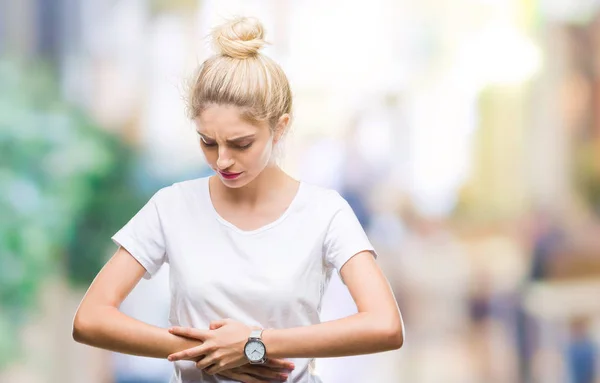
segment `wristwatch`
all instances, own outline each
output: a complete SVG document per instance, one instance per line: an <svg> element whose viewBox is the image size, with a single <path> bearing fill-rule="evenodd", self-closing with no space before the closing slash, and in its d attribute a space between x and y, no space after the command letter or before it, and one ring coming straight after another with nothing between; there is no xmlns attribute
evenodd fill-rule
<svg viewBox="0 0 600 383"><path fill-rule="evenodd" d="M267 361L266 354L266 348L262 340L262 329L257 329L252 331L244 348L244 353L247 359L250 364L263 364Z"/></svg>

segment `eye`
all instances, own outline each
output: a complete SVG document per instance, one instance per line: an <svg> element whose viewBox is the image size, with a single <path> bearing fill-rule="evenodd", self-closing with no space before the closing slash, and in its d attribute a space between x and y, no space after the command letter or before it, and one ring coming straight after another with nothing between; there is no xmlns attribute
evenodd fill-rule
<svg viewBox="0 0 600 383"><path fill-rule="evenodd" d="M241 150L245 150L250 148L252 146L253 142L251 142L245 145L241 145L237 146L237 149Z"/></svg>
<svg viewBox="0 0 600 383"><path fill-rule="evenodd" d="M217 145L216 142L212 141L208 141L206 140L202 137L200 137L201 144L207 147L215 147Z"/></svg>

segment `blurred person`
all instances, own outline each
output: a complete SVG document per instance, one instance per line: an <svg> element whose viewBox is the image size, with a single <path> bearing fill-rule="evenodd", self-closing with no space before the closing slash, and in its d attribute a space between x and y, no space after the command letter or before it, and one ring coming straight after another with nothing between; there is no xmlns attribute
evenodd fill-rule
<svg viewBox="0 0 600 383"><path fill-rule="evenodd" d="M547 278L551 263L556 258L558 251L565 246L566 234L562 224L556 214L544 208L538 208L533 213L531 218L530 239L530 250L531 254L528 274L520 286L520 294L525 294L531 282L540 282ZM545 352L545 350L537 350L538 338L540 324L528 314L524 304L521 300L516 306L516 327L515 332L516 336L520 381L527 382L534 374L533 367L536 354Z"/></svg>
<svg viewBox="0 0 600 383"><path fill-rule="evenodd" d="M577 318L572 321L570 328L571 338L567 346L566 352L568 369L572 383L593 383L597 382L597 366L596 366L598 355L597 346L591 336L589 329L589 320L586 318Z"/></svg>
<svg viewBox="0 0 600 383"><path fill-rule="evenodd" d="M315 358L338 357L381 352L401 348L404 335L404 325L389 284L376 262L376 253L349 204L335 191L293 179L278 166L276 152L291 123L292 99L287 77L275 62L258 51L264 45L262 25L254 18L237 18L213 30L213 39L218 52L202 64L192 86L189 102L190 117L195 123L204 155L216 175L177 183L159 190L141 210L111 239L120 247L92 283L74 318L73 335L76 342L128 354L167 359L175 363L171 383L258 381L322 382L314 370ZM141 279L153 277L164 263L169 263L171 300L168 330L135 320L119 311L120 304ZM336 320L321 322L320 313L323 294L333 273L338 273L354 300L358 313Z"/></svg>
<svg viewBox="0 0 600 383"><path fill-rule="evenodd" d="M495 293L492 279L494 278L485 271L480 271L474 274L473 289L470 293L468 302L469 306L469 315L470 319L469 324L471 335L471 344L476 377L481 381L490 382L498 381L493 367L498 361L493 359L497 350L493 347L494 341L494 335L497 330L495 320L493 313L493 302Z"/></svg>

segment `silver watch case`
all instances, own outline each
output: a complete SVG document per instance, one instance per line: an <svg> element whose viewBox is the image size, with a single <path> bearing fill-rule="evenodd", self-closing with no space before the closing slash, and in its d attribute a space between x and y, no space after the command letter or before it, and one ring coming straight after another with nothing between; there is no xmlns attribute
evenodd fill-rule
<svg viewBox="0 0 600 383"><path fill-rule="evenodd" d="M244 353L247 359L250 364L263 364L267 361L266 354L266 348L262 340L262 330L253 330L249 337L247 342L244 347Z"/></svg>

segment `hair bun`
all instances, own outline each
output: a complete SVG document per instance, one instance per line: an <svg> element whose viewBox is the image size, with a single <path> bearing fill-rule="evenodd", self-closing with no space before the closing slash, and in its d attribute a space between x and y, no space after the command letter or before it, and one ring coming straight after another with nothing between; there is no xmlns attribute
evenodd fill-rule
<svg viewBox="0 0 600 383"><path fill-rule="evenodd" d="M218 53L222 55L238 59L243 59L257 55L259 51L265 44L263 26L259 20L255 18L245 17L239 17L228 21L214 29L212 33L213 42Z"/></svg>

